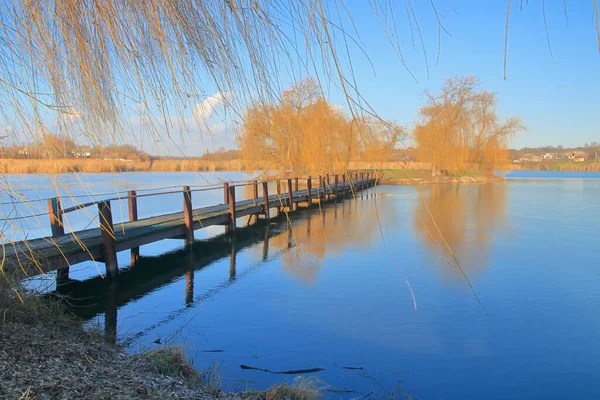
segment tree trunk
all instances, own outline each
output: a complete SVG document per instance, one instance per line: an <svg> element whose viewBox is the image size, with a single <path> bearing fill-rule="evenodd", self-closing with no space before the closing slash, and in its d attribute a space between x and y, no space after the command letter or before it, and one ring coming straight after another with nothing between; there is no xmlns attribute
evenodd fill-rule
<svg viewBox="0 0 600 400"><path fill-rule="evenodd" d="M436 177L436 166L435 161L432 161L432 177Z"/></svg>

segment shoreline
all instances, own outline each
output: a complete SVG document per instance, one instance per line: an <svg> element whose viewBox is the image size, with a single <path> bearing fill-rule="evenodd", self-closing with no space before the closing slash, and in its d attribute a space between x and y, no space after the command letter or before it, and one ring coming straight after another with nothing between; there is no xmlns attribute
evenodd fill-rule
<svg viewBox="0 0 600 400"><path fill-rule="evenodd" d="M285 398L291 400L316 400L320 395L320 390L309 384L288 384L284 381L266 390L247 389L241 392L228 392L221 389L218 369L198 371L187 360L183 351L177 346L156 345L156 349L136 354L129 354L118 344L107 343L104 332L84 329L81 321L61 311L59 305L51 305L39 299L26 297L27 305L19 305L17 300L4 297L0 302L2 307L12 304L0 325L0 369L4 372L0 378L0 398L37 398L82 399L94 398L116 400L137 398L154 399L188 399L261 400L271 398Z"/></svg>
<svg viewBox="0 0 600 400"><path fill-rule="evenodd" d="M381 185L408 186L435 184L479 184L505 181L505 178L500 176L439 176L427 178L420 177L418 178L387 178L384 176L379 183Z"/></svg>

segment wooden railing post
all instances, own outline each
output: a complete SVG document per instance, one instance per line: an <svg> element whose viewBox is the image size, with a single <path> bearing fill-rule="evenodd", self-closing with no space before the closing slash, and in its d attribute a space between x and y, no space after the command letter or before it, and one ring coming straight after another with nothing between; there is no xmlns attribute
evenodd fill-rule
<svg viewBox="0 0 600 400"><path fill-rule="evenodd" d="M116 245L115 234L113 224L112 212L111 208L110 201L103 201L98 204L99 219L101 231L102 247L102 253L106 269L106 274L109 279L112 279L117 277L119 273L116 249Z"/></svg>
<svg viewBox="0 0 600 400"><path fill-rule="evenodd" d="M63 222L61 201L59 197L54 197L56 198L48 199L48 208L51 228L51 232L53 237L57 236L64 235L64 226Z"/></svg>
<svg viewBox="0 0 600 400"><path fill-rule="evenodd" d="M318 195L319 199L322 199L324 196L324 179L321 174L319 177L319 186Z"/></svg>
<svg viewBox="0 0 600 400"><path fill-rule="evenodd" d="M229 204L229 197L228 199L229 191L229 184L230 183L226 182L223 184L224 188L224 204Z"/></svg>
<svg viewBox="0 0 600 400"><path fill-rule="evenodd" d="M129 221L137 221L138 219L137 195L136 191L134 190L128 192L128 201ZM139 258L139 247L133 247L130 251L130 265L134 265L138 262Z"/></svg>
<svg viewBox="0 0 600 400"><path fill-rule="evenodd" d="M342 182L343 192L343 196L345 196L349 189L346 188L346 173L343 173L342 176Z"/></svg>
<svg viewBox="0 0 600 400"><path fill-rule="evenodd" d="M64 230L63 215L60 197L56 197L48 200L48 211L50 222L52 238L53 237L64 235ZM69 268L68 266L57 270L56 280L57 288L62 285L68 282L69 276Z"/></svg>
<svg viewBox="0 0 600 400"><path fill-rule="evenodd" d="M299 189L299 178L297 177L295 177L294 182L294 191L298 191Z"/></svg>
<svg viewBox="0 0 600 400"><path fill-rule="evenodd" d="M331 197L330 179L330 173L326 174L326 182L325 189L327 194L326 197L328 201Z"/></svg>
<svg viewBox="0 0 600 400"><path fill-rule="evenodd" d="M279 217L281 212L281 179L277 178L279 179L276 179L276 191L278 199L277 200L277 217Z"/></svg>
<svg viewBox="0 0 600 400"><path fill-rule="evenodd" d="M192 199L190 188L190 186L183 186L184 213L185 233L185 242L186 246L191 245L194 240L194 229Z"/></svg>
<svg viewBox="0 0 600 400"><path fill-rule="evenodd" d="M236 226L236 218L237 220L236 207L235 187L235 185L228 186L228 194L227 198L229 207L229 222L226 226L226 233L234 233Z"/></svg>
<svg viewBox="0 0 600 400"><path fill-rule="evenodd" d="M307 200L308 206L312 205L312 179L309 175L307 178Z"/></svg>
<svg viewBox="0 0 600 400"><path fill-rule="evenodd" d="M258 190L258 182L257 180L253 180L252 182L253 186L253 199L255 200L259 197Z"/></svg>
<svg viewBox="0 0 600 400"><path fill-rule="evenodd" d="M268 186L268 182L264 181L262 183L263 188L264 208L265 217L267 220L270 219L270 208L269 199Z"/></svg>
<svg viewBox="0 0 600 400"><path fill-rule="evenodd" d="M293 211L294 207L293 198L293 183L292 178L289 178L288 181L288 209L289 211Z"/></svg>
<svg viewBox="0 0 600 400"><path fill-rule="evenodd" d="M335 174L334 179L334 193L335 191L336 200L337 200L339 192L338 194L338 174Z"/></svg>

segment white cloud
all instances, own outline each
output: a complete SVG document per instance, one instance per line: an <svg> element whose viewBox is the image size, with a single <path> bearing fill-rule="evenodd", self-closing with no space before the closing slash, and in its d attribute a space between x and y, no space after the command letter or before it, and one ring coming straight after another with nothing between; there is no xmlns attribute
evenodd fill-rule
<svg viewBox="0 0 600 400"><path fill-rule="evenodd" d="M336 112L342 114L343 114L345 110L344 106L337 104L330 104L331 109Z"/></svg>
<svg viewBox="0 0 600 400"><path fill-rule="evenodd" d="M200 123L206 123L210 117L214 114L216 108L222 105L226 104L227 99L230 97L230 94L225 92L217 92L212 95L207 97L202 103L198 103L194 106L193 113L194 118Z"/></svg>

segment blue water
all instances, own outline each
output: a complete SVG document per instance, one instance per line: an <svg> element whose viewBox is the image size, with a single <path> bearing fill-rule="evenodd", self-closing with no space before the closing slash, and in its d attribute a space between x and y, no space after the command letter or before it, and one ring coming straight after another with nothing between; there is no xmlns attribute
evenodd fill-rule
<svg viewBox="0 0 600 400"><path fill-rule="evenodd" d="M505 177L505 179L518 179L541 180L566 180L564 179L573 180L595 180L600 179L600 172L570 171L548 171L526 170L513 170L500 173L499 171L496 175L501 175Z"/></svg>
<svg viewBox="0 0 600 400"><path fill-rule="evenodd" d="M116 338L132 352L156 348L155 340L182 346L197 369L217 367L225 390L265 389L287 377L239 368L241 364L276 370L322 367L326 370L310 375L320 388L356 390L348 394L324 393L329 398L410 396L421 399L600 398L600 290L598 230L600 219L600 179L556 179L531 181L515 180L491 184L378 187L376 195L311 209L290 219L241 231L233 242L227 238L198 243L192 253L181 249L182 241L168 240L141 248L142 259L135 267L127 268L128 254L120 254L122 269L117 294L107 291L108 284L88 270L75 271L71 277L82 280L70 289L74 294L96 295L97 304L79 311L93 326L116 320ZM223 231L215 231L202 236L207 239ZM136 182L144 182L144 175L137 175Z"/></svg>

